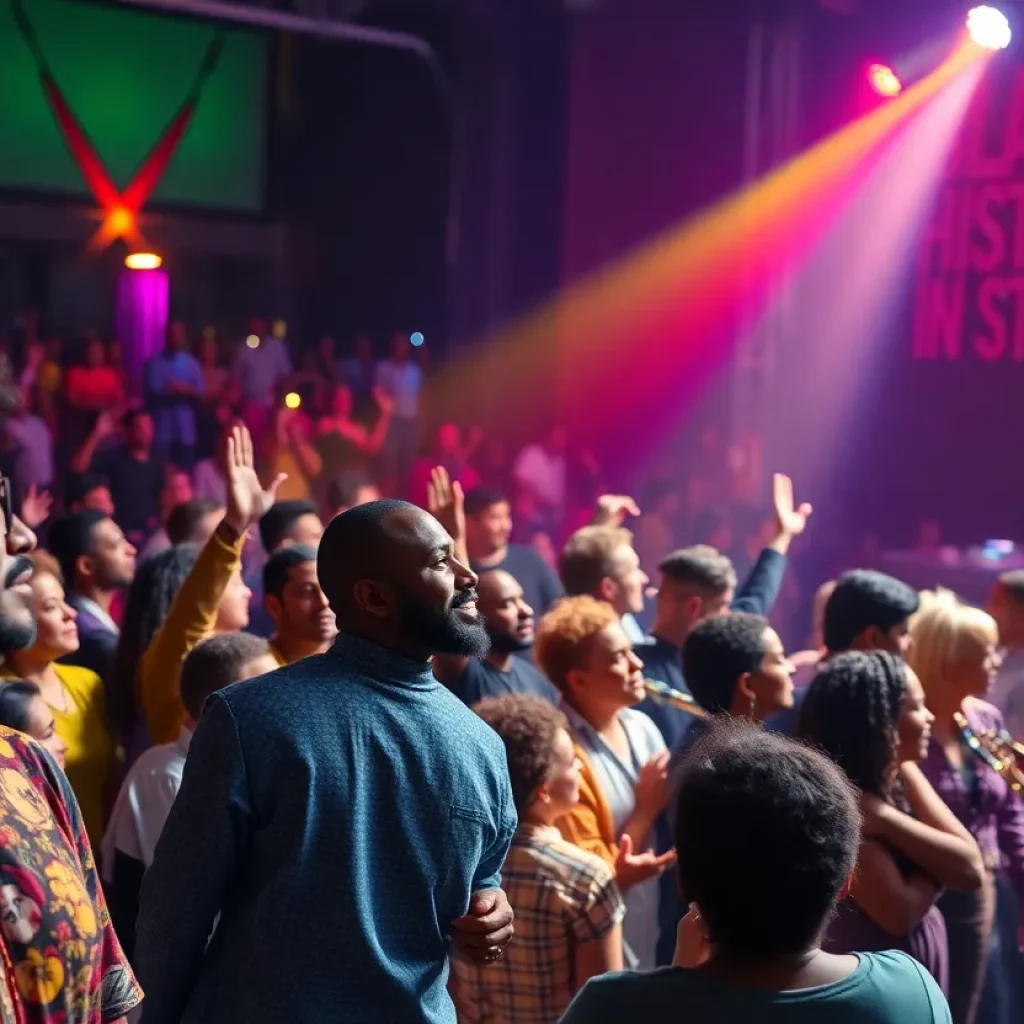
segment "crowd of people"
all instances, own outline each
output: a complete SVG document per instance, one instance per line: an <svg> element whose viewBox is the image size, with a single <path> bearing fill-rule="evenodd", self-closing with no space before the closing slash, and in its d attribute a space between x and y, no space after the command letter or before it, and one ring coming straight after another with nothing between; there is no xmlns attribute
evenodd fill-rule
<svg viewBox="0 0 1024 1024"><path fill-rule="evenodd" d="M344 360L327 339L294 368L285 341L256 324L227 369L208 336L197 361L179 324L143 373L138 397L99 339L89 339L85 366L65 369L53 344L39 341L2 397L9 430L0 504L6 539L0 583L0 947L5 957L0 1022L19 1022L385 1021L389 1024L541 1024L619 1021L638 1010L651 1020L738 1021L1012 1024L1024 1010L1019 922L1024 896L1024 769L1003 731L1024 730L1024 573L1004 574L984 611L940 590L923 594L874 570L851 567L815 594L811 645L790 655L771 617L790 573L790 551L815 521L780 474L740 565L692 523L695 543L680 548L678 510L659 485L653 514L631 497L605 493L594 459L573 454L561 427L508 462L486 438L446 423L423 455L422 368L403 336L379 365L365 340ZM33 432L51 439L49 462L31 449Z"/></svg>

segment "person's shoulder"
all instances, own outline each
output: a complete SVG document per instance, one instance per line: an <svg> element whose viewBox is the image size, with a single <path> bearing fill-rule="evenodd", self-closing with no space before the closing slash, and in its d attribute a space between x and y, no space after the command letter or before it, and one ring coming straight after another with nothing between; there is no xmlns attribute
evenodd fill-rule
<svg viewBox="0 0 1024 1024"><path fill-rule="evenodd" d="M871 1019L896 1024L911 1020L925 1024L950 1024L952 1018L947 1001L935 979L917 960L907 953L898 950L875 953L856 953L861 961L861 967L872 988L878 991L878 1004L886 1006L889 1016L876 1016Z"/></svg>
<svg viewBox="0 0 1024 1024"><path fill-rule="evenodd" d="M972 725L986 731L994 730L998 731L1004 729L1004 719L1001 711L993 704L978 698L968 697L963 706Z"/></svg>
<svg viewBox="0 0 1024 1024"><path fill-rule="evenodd" d="M621 712L623 724L633 735L642 737L650 752L649 756L664 751L666 747L665 742L658 728L651 718L638 709L628 707Z"/></svg>
<svg viewBox="0 0 1024 1024"><path fill-rule="evenodd" d="M674 967L666 967L646 972L619 971L609 973L593 978L585 984L571 1004L562 1020L562 1024L618 1024L628 1013L635 1013L635 1007L650 998L651 994L670 986L674 989L685 985L693 972Z"/></svg>
<svg viewBox="0 0 1024 1024"><path fill-rule="evenodd" d="M83 666L58 662L54 666L58 676L66 688L73 693L84 695L90 695L102 688L102 681L99 675L91 669Z"/></svg>

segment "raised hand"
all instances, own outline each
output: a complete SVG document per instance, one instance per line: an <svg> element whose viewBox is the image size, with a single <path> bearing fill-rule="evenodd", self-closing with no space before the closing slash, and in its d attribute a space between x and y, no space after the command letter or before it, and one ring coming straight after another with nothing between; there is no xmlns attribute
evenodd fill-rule
<svg viewBox="0 0 1024 1024"><path fill-rule="evenodd" d="M53 500L52 494L47 490L39 491L34 483L28 489L21 507L21 519L33 531L49 518Z"/></svg>
<svg viewBox="0 0 1024 1024"><path fill-rule="evenodd" d="M277 491L288 475L280 473L265 490L256 474L251 434L245 426L235 426L227 437L224 458L227 498L225 521L241 536L268 511L276 499Z"/></svg>
<svg viewBox="0 0 1024 1024"><path fill-rule="evenodd" d="M428 510L442 525L454 540L456 557L465 562L469 559L465 549L466 539L466 528L464 506L464 495L461 485L457 480L453 482L447 470L443 467L433 467L428 485Z"/></svg>
<svg viewBox="0 0 1024 1024"><path fill-rule="evenodd" d="M810 504L805 503L795 506L793 482L786 474L776 473L773 477L772 489L773 493L773 505L779 534L789 538L801 535L806 528L808 520L813 510Z"/></svg>
<svg viewBox="0 0 1024 1024"><path fill-rule="evenodd" d="M651 848L639 854L634 854L632 838L625 833L620 837L615 869L616 880L620 890L624 891L637 884L659 875L677 860L674 849L658 856Z"/></svg>
<svg viewBox="0 0 1024 1024"><path fill-rule="evenodd" d="M390 416L393 408L393 399L381 387L375 386L372 391L372 396L382 416Z"/></svg>
<svg viewBox="0 0 1024 1024"><path fill-rule="evenodd" d="M633 498L625 495L603 495L598 498L592 520L592 525L607 526L621 526L627 517L638 517L642 513Z"/></svg>

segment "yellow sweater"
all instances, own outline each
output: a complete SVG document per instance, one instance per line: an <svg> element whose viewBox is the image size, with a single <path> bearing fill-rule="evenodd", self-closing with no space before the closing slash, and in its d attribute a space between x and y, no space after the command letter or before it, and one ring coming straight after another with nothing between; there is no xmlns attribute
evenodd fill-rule
<svg viewBox="0 0 1024 1024"><path fill-rule="evenodd" d="M588 756L580 746L576 744L576 753L582 765L580 780L580 797L576 806L556 821L558 829L567 841L601 858L614 870L618 853L618 846L610 806L598 783Z"/></svg>
<svg viewBox="0 0 1024 1024"><path fill-rule="evenodd" d="M201 551L195 564L175 598L165 621L154 637L141 660L138 681L139 698L153 745L176 741L187 716L180 694L181 663L189 652L211 633L216 622L218 606L233 573L240 570L244 536L230 546L215 532Z"/></svg>

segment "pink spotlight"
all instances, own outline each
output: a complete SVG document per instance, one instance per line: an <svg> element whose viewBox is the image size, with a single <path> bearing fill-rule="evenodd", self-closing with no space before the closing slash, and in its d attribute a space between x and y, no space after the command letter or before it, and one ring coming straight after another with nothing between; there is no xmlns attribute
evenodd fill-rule
<svg viewBox="0 0 1024 1024"><path fill-rule="evenodd" d="M903 87L902 82L898 75L889 67L883 64L875 63L868 68L868 80L875 92L884 97L891 98L901 94Z"/></svg>

